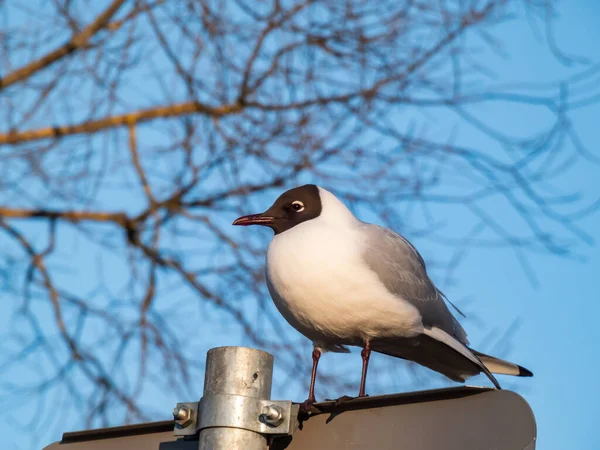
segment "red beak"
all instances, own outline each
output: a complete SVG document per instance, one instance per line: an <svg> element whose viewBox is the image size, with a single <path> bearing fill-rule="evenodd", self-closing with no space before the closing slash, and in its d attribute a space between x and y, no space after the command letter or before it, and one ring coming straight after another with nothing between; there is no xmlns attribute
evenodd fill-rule
<svg viewBox="0 0 600 450"><path fill-rule="evenodd" d="M245 226L254 225L268 225L273 224L275 217L266 216L262 214L254 214L240 217L233 222L233 225Z"/></svg>

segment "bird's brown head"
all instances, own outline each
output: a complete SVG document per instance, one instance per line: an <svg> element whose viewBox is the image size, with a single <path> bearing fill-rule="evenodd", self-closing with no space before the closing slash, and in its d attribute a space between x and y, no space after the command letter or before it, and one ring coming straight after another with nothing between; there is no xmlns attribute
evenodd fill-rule
<svg viewBox="0 0 600 450"><path fill-rule="evenodd" d="M321 198L319 192L319 188L315 185L310 184L294 188L283 193L274 203L269 209L262 213L243 216L234 221L233 225L247 226L250 225L262 225L271 228L275 234L281 233L303 222L317 217L321 214L322 208Z"/></svg>

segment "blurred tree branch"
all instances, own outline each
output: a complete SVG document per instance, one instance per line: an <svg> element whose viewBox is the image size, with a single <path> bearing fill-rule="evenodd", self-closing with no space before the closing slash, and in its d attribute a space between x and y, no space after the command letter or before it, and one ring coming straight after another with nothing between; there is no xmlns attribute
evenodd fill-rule
<svg viewBox="0 0 600 450"><path fill-rule="evenodd" d="M291 377L306 368L303 341L283 323L269 301L263 277L264 235L240 235L228 225L236 214L267 206L280 190L309 180L332 188L352 206L414 238L451 246L450 269L474 246L512 249L527 272L527 255L537 251L572 257L574 240L591 241L577 221L598 209L577 192L557 192L552 182L579 160L597 162L597 156L585 149L570 118L570 111L598 100L598 92L587 89L599 75L596 65L553 85L494 85L479 55L499 50L501 40L493 32L524 6L528 14L549 26L553 2L488 0L480 2L415 0L322 2L314 0L260 2L199 0L98 2L59 0L24 5L15 0L1 4L9 26L1 32L0 129L0 289L12 299L14 315L3 342L0 372L29 374L1 387L13 394L45 398L62 392L68 402L87 407L89 425L115 423L115 411L128 421L150 417L141 400L149 389L181 389L180 395L194 395L194 374L203 367L202 345L241 344L242 339L277 354L279 367ZM531 133L522 137L489 111L532 110ZM449 204L467 233L449 233L431 208ZM342 374L322 372L325 385L347 386L358 381ZM475 130L487 144L470 144L459 136L462 129ZM552 39L550 47L560 61L565 60Z"/></svg>
<svg viewBox="0 0 600 450"><path fill-rule="evenodd" d="M106 10L102 13L87 27L82 31L73 36L68 42L38 59L33 61L22 67L11 72L0 79L0 90L26 79L72 53L87 46L90 40L98 31L107 26L112 17L113 17L127 0L114 0Z"/></svg>

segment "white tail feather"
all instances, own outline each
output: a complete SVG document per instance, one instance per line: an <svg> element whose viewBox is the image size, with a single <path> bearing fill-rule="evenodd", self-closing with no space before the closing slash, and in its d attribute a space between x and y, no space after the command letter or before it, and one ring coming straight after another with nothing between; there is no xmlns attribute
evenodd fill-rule
<svg viewBox="0 0 600 450"><path fill-rule="evenodd" d="M464 345L450 335L444 331L435 327L429 329L425 328L423 333L445 344L462 355L469 360L479 366L483 365L480 360Z"/></svg>
<svg viewBox="0 0 600 450"><path fill-rule="evenodd" d="M482 362L492 373L519 376L521 373L520 367L515 364L501 359L478 353L476 354Z"/></svg>

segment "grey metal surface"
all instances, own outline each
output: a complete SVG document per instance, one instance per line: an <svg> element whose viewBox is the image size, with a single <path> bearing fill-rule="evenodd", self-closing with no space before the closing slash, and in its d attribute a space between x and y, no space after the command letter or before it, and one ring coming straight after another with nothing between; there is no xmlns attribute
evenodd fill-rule
<svg viewBox="0 0 600 450"><path fill-rule="evenodd" d="M273 440L270 446L270 450L319 450L330 449L365 450L369 449L388 450L535 450L536 428L534 416L528 404L516 393L504 390L500 391L483 388L459 387L453 388L371 397L353 400L338 407L332 402L319 403L315 407L322 412L304 422L302 428L289 437L279 437ZM50 445L47 450L194 450L198 448L199 442L196 437L178 438L168 428L173 425L173 421L64 434L62 442ZM251 448L230 440L230 450L241 448ZM216 430L210 435L220 443L220 432Z"/></svg>
<svg viewBox="0 0 600 450"><path fill-rule="evenodd" d="M268 399L271 394L272 376L274 359L272 355L260 350L242 347L219 347L211 349L207 353L204 394L211 393L239 394L250 397Z"/></svg>
<svg viewBox="0 0 600 450"><path fill-rule="evenodd" d="M231 450L235 449L256 450L263 450L267 448L267 440L264 435L241 427L232 427L236 419L242 420L250 412L243 409L249 403L243 401L244 397L255 399L270 399L271 392L273 365L273 356L263 351L241 347L218 347L210 350L207 355L205 379L203 398L201 405L198 423L200 427L205 419L207 428L200 429L198 450ZM230 409L220 408L217 401L212 400L220 394L222 399L226 396L239 396L242 401L229 405ZM257 424L262 425L259 421L259 411L252 411ZM212 426L217 424L228 424L228 428Z"/></svg>
<svg viewBox="0 0 600 450"><path fill-rule="evenodd" d="M272 445L271 450L285 449L290 450L361 449L448 450L534 450L536 434L535 420L528 404L517 393L493 390L453 400L407 404L401 406L349 411L339 413L321 414L311 418L293 436L291 442L280 441L281 445Z"/></svg>
<svg viewBox="0 0 600 450"><path fill-rule="evenodd" d="M199 444L198 448L201 450L259 450L267 449L267 441L265 436L255 432L243 429L221 428L211 428L200 433L199 440Z"/></svg>

